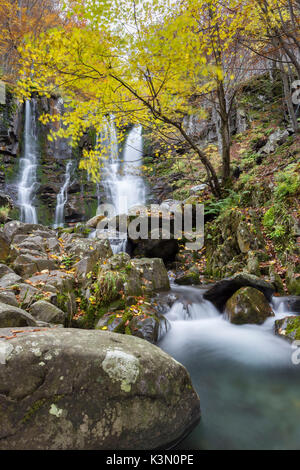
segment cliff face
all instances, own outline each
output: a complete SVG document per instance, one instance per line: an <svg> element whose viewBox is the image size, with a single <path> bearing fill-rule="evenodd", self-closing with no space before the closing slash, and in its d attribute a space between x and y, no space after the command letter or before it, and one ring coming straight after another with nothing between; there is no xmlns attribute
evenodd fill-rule
<svg viewBox="0 0 300 470"><path fill-rule="evenodd" d="M83 138L79 148L72 148L66 139L58 139L52 142L46 138L50 130L57 128L60 124L52 124L44 125L38 122L39 147L39 159L37 171L38 186L34 203L37 209L39 222L51 226L54 222L54 217L58 194L65 180L67 161L73 161L70 183L68 190L68 198L65 208L65 222L74 223L86 220L96 214L99 191L97 197L97 188L95 183L88 181L88 176L85 171L78 171L78 161L84 146L93 145L95 136L91 133ZM24 105L18 102L11 91L6 86L3 102L0 106L0 189L11 197L15 205L14 218L18 218L18 182L20 177L19 170L19 159L22 154L24 135ZM48 99L42 98L37 98L37 122L40 115L45 112L53 114L63 114L64 106L61 98L54 96Z"/></svg>

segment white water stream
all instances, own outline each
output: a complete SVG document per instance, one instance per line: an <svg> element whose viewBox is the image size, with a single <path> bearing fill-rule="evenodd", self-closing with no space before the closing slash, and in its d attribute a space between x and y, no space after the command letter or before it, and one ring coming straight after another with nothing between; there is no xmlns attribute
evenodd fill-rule
<svg viewBox="0 0 300 470"><path fill-rule="evenodd" d="M65 205L67 201L68 195L68 189L70 182L71 179L72 161L68 161L66 166L66 170L64 178L64 182L58 194L57 195L57 201L55 213L55 221L53 226L54 228L63 227L64 225L64 211Z"/></svg>

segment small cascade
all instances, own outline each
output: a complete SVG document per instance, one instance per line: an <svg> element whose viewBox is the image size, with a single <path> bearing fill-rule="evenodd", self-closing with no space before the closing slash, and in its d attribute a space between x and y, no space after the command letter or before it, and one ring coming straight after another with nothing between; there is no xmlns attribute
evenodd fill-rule
<svg viewBox="0 0 300 470"><path fill-rule="evenodd" d="M265 449L298 448L300 435L299 430L300 411L298 403L300 381L299 368L292 360L297 348L274 334L274 321L284 316L296 314L299 310L299 297L273 297L272 304L275 316L267 319L263 325L250 324L240 325L231 324L211 303L203 299L203 289L173 284L171 293L177 298L164 314L168 322L168 326L160 337L159 346L187 368L191 376L193 383L201 398L206 418L178 448L183 449ZM164 297L161 293L157 300L158 304Z"/></svg>
<svg viewBox="0 0 300 470"><path fill-rule="evenodd" d="M55 221L53 227L54 228L63 227L64 223L64 210L68 195L68 189L70 182L71 177L72 161L68 161L66 167L65 177L64 178L64 182L57 196L57 201L55 213Z"/></svg>
<svg viewBox="0 0 300 470"><path fill-rule="evenodd" d="M20 208L20 221L27 223L37 223L37 216L36 209L33 204L33 201L37 187L37 177L36 177L38 153L38 142L36 102L34 98L31 101L27 100L25 104L25 114L24 137L24 149L23 156L20 160L20 178L18 186L18 204Z"/></svg>

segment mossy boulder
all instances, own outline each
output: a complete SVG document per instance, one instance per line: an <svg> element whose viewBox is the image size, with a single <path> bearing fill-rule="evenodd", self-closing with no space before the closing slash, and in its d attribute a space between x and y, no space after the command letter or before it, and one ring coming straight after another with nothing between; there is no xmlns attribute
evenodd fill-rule
<svg viewBox="0 0 300 470"><path fill-rule="evenodd" d="M70 449L93 450L120 450L168 448L178 442L198 423L200 416L199 400L186 369L162 350L139 338L107 332L56 328L33 332L25 329L10 340L0 339L0 402L1 408L0 431L0 449L18 450L66 450ZM11 335L10 329L2 329L0 336Z"/></svg>
<svg viewBox="0 0 300 470"><path fill-rule="evenodd" d="M275 333L280 336L291 342L295 340L300 340L300 316L290 316L282 319L278 320L275 321Z"/></svg>
<svg viewBox="0 0 300 470"><path fill-rule="evenodd" d="M226 313L228 316L231 323L236 324L262 324L268 317L275 316L266 298L263 293L256 289L251 287L245 287L238 290L226 303Z"/></svg>
<svg viewBox="0 0 300 470"><path fill-rule="evenodd" d="M137 296L147 294L147 295L159 290L168 290L170 287L167 271L162 260L157 258L149 259L145 258L137 259L131 259L129 255L125 253L120 253L108 259L105 263L101 265L98 276L97 289L97 294L98 300L104 304L108 304L117 299L122 295L129 296Z"/></svg>

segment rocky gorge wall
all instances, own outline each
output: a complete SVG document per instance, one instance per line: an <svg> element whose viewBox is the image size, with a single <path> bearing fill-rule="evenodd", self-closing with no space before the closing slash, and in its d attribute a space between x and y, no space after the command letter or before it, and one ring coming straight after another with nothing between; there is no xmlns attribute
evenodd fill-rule
<svg viewBox="0 0 300 470"><path fill-rule="evenodd" d="M68 198L65 208L65 219L67 223L75 223L85 220L95 215L100 194L96 184L90 181L86 172L78 170L78 162L83 148L94 145L96 137L92 131L84 136L78 148L73 149L65 139L60 138L52 142L47 139L48 132L54 128L53 124L44 125L38 121L39 151L39 159L37 171L38 187L34 203L37 209L38 221L43 224L50 225L54 224L54 219L57 196L64 182L67 162L73 160L70 184L68 190ZM24 104L19 103L10 89L6 86L5 99L5 104L0 105L0 190L11 197L14 204L13 218L18 218L19 212L17 205L18 199L19 159L22 154L24 137ZM52 114L63 114L64 110L62 99L53 95L50 99L42 98L37 99L38 117L45 112Z"/></svg>

